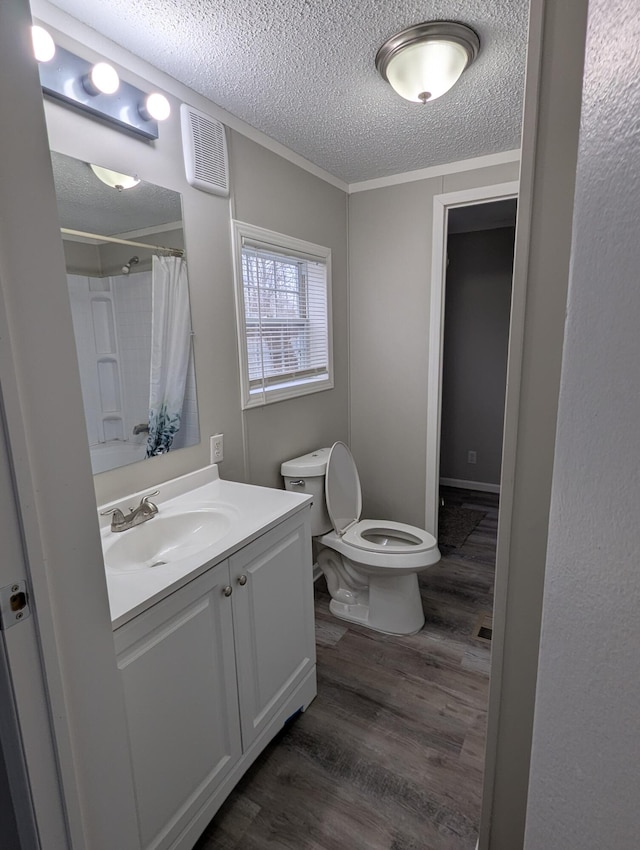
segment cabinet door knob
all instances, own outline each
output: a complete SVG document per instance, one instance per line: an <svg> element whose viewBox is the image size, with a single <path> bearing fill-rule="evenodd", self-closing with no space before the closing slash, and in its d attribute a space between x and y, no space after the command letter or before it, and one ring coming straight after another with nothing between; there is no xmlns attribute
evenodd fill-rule
<svg viewBox="0 0 640 850"><path fill-rule="evenodd" d="M227 597L231 596L232 592L232 587L230 586L225 586L222 591L225 597Z"/></svg>
<svg viewBox="0 0 640 850"><path fill-rule="evenodd" d="M247 584L247 580L248 580L246 575L241 575L238 579L238 585L243 586Z"/></svg>

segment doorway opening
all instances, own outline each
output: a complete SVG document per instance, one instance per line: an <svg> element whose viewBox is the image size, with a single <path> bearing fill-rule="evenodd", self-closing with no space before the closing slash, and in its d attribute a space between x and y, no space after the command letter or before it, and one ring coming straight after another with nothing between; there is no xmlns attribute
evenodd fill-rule
<svg viewBox="0 0 640 850"><path fill-rule="evenodd" d="M474 345L481 355L478 362L487 362L484 348L488 337L493 348L487 361L495 365L504 357L504 367L497 380L491 378L491 391L483 399L483 390L490 384L481 370L474 373L484 377L475 383L469 380L468 368L451 366L449 371L455 377L456 367L463 387L452 394L447 388L447 420L449 424L460 416L460 399L472 397L476 400L464 412L465 417L473 416L473 408L491 412L484 418L493 423L482 430L496 431L495 423L499 422L499 435L494 434L481 452L481 463L478 467L478 449L464 441L477 439L472 433L474 422L456 424L457 435L453 441L444 440L448 464L451 453L457 463L448 467L448 471L460 470L451 481L498 485L502 446L502 428L508 342L509 305L505 308L507 287L510 301L513 255L513 231L488 239L471 234L510 229L515 226L515 206L519 184L514 182L436 196L434 200L429 345L426 468L425 528L437 537L440 499L446 301L447 297L449 240L468 242L474 253L470 260L461 255L461 262L454 265L455 277L468 281L461 287L452 285L448 315L452 315L452 304L462 302L459 321L455 322L457 335L465 347L464 363L474 362ZM498 263L502 282L498 287L491 285L492 297L501 289L499 316L501 320L501 329L497 336L498 342L492 340L497 322L488 300L482 298L481 282L474 284L474 280L493 276L478 269L479 258L486 256L481 244L488 241L510 245L508 259ZM450 347L450 364L455 364L460 358L454 342ZM459 452L467 460L464 465L457 464ZM472 292L473 300L465 299L464 292ZM475 322L478 312L482 312L482 323ZM489 476L493 481L483 481L481 476ZM511 269L505 276L505 265Z"/></svg>
<svg viewBox="0 0 640 850"><path fill-rule="evenodd" d="M443 487L494 494L499 494L514 251L516 208L516 198L455 208L448 214L446 276L442 368L442 391L439 462L440 502L442 507Z"/></svg>
<svg viewBox="0 0 640 850"><path fill-rule="evenodd" d="M482 204L456 207L449 211L447 222L446 280L444 299L439 467L438 540L445 551L461 548L474 529L484 522L485 537L495 551L499 499L515 233L516 199L510 198ZM483 612L490 622L491 612Z"/></svg>
<svg viewBox="0 0 640 850"><path fill-rule="evenodd" d="M504 185L436 197L434 201L434 223L428 401L426 527L436 535L442 556L441 569L427 578L436 585L425 587L425 596L437 615L439 605L447 603L463 644L463 666L471 666L477 677L475 741L483 772L493 631L493 613L507 367L509 344L517 195L517 183ZM482 787L473 781L474 792L482 796Z"/></svg>

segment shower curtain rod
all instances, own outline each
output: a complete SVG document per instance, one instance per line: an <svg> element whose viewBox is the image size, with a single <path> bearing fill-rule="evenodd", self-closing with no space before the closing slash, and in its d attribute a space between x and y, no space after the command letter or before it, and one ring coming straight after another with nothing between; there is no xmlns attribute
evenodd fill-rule
<svg viewBox="0 0 640 850"><path fill-rule="evenodd" d="M85 237L118 244L141 248L145 248L157 251L166 252L169 256L183 257L185 252L181 249L164 247L165 246L153 245L144 243L120 238L101 235L67 228L60 228L61 233L67 235Z"/></svg>

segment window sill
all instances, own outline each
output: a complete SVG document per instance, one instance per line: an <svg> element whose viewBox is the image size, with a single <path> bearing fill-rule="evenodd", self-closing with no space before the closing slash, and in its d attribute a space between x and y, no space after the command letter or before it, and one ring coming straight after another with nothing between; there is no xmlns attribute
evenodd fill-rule
<svg viewBox="0 0 640 850"><path fill-rule="evenodd" d="M273 403L308 395L334 388L334 383L332 379L325 376L320 376L302 383L292 382L285 382L271 386L266 391L261 389L250 391L249 397L244 399L243 409L247 409L264 406Z"/></svg>

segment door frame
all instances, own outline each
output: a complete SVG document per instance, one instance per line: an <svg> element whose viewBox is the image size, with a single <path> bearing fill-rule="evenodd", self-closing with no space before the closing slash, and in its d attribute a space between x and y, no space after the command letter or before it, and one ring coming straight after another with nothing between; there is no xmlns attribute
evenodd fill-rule
<svg viewBox="0 0 640 850"><path fill-rule="evenodd" d="M428 363L426 472L425 529L437 538L441 429L443 358L447 256L448 214L450 209L471 206L518 197L519 184L515 181L436 195L433 200L432 257ZM509 352L514 344L521 345L523 340L515 340L509 335Z"/></svg>

